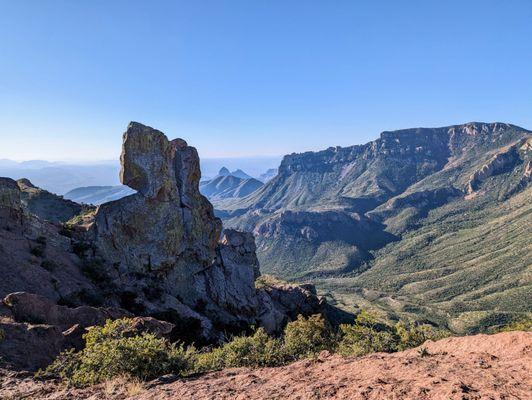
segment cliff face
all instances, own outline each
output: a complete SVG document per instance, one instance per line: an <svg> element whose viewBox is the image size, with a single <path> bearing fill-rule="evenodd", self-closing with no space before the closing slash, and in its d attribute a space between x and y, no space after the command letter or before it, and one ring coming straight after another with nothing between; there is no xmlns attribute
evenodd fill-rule
<svg viewBox="0 0 532 400"><path fill-rule="evenodd" d="M333 206L357 212L365 212L374 208L392 197L400 194L414 184L440 171L453 160L475 157L479 157L491 150L507 145L526 135L526 130L507 124L496 123L490 124L470 123L468 124L439 128L421 128L382 132L380 138L367 144L347 147L332 147L324 151L293 154L285 156L279 169L279 174L261 189L244 199L234 201L230 204L224 204L225 209L243 211L262 209L273 211L280 209L298 209L321 208Z"/></svg>

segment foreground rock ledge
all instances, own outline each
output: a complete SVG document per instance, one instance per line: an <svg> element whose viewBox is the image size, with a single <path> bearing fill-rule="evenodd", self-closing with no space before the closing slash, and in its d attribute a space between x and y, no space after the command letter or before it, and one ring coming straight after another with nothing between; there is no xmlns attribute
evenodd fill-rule
<svg viewBox="0 0 532 400"><path fill-rule="evenodd" d="M130 397L123 395L106 397L104 385L82 390L69 390L52 382L36 382L29 378L24 378L3 374L0 397L47 399L92 399L103 398L148 400L165 399L398 399L527 399L532 391L532 332L508 332L494 335L480 335L445 339L435 342L427 342L423 346L429 354L421 356L419 348L392 354L379 353L359 358L345 358L335 355L323 354L316 360L304 360L287 366L275 368L249 369L245 368L225 370L190 379L179 379L168 377L147 384L141 393Z"/></svg>

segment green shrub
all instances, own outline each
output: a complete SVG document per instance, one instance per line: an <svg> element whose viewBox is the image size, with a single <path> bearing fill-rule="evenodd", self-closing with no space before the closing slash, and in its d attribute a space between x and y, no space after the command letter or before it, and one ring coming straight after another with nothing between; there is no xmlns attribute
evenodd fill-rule
<svg viewBox="0 0 532 400"><path fill-rule="evenodd" d="M299 315L296 321L288 323L284 331L283 352L287 359L296 359L313 356L324 350L332 350L334 342L332 332L324 318L320 315L314 315L307 318Z"/></svg>
<svg viewBox="0 0 532 400"><path fill-rule="evenodd" d="M499 332L520 331L532 331L532 318L530 317L525 317L521 319L510 323L495 330L495 332Z"/></svg>
<svg viewBox="0 0 532 400"><path fill-rule="evenodd" d="M143 333L136 335L130 335L131 319L122 319L108 322L102 327L92 327L84 336L86 346L82 351L77 353L72 350L63 352L46 370L40 373L41 376L56 376L60 377L73 386L84 386L99 383L116 377L125 375L143 380L148 380L169 373L181 374L190 369L195 352L193 348L185 348L180 345L171 344L166 340L149 333Z"/></svg>
<svg viewBox="0 0 532 400"><path fill-rule="evenodd" d="M265 332L263 328L259 328L252 336L235 337L229 342L220 347L198 355L196 361L195 371L202 372L231 367L260 367L280 365L283 361L281 350L281 343L279 339L272 338Z"/></svg>
<svg viewBox="0 0 532 400"><path fill-rule="evenodd" d="M322 316L316 315L307 318L300 316L294 321L287 324L282 337L276 338L269 336L263 328L259 328L250 336L238 336L219 347L198 352L192 347L185 348L181 345L171 344L166 340L148 333L132 334L131 319L109 321L102 327L92 327L84 336L86 344L85 349L77 353L72 350L63 352L40 376L58 376L73 386L84 386L101 382L121 376L128 376L142 380L147 380L169 373L184 375L233 367L268 367L281 365L298 359L314 356L323 350L338 351L342 354L359 356L373 352L390 352L418 346L428 339L437 339L443 335L429 326L403 322L393 325L379 323L375 315L365 312L361 312L353 325L341 325L339 334L334 333ZM424 351L420 349L420 356L427 356Z"/></svg>
<svg viewBox="0 0 532 400"><path fill-rule="evenodd" d="M434 329L432 326L424 324L406 323L402 321L394 325L395 332L399 339L397 346L397 350L400 351L419 346L428 340L438 340L447 336L447 334L443 331Z"/></svg>
<svg viewBox="0 0 532 400"><path fill-rule="evenodd" d="M378 323L377 317L373 314L363 311L357 317L354 325L341 325L340 329L342 337L339 344L339 352L343 355L350 355L359 356L374 352L388 352L401 351L410 348L419 346L427 340L437 340L446 336L445 332L435 329L429 325L421 325L413 323L400 322L392 326L387 324Z"/></svg>
<svg viewBox="0 0 532 400"><path fill-rule="evenodd" d="M344 325L346 324L340 326L342 338L339 344L338 350L342 355L349 356L360 356L374 352L392 352L396 350L396 344L397 340L391 331L377 331L372 327L355 324L353 325Z"/></svg>

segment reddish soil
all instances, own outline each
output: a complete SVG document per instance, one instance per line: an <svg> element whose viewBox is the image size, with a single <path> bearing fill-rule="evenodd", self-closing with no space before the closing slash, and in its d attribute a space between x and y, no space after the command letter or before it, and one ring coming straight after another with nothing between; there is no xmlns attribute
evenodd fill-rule
<svg viewBox="0 0 532 400"><path fill-rule="evenodd" d="M148 383L140 393L130 398L139 400L182 399L425 399L532 399L532 332L510 332L497 334L444 339L437 342L427 342L422 346L426 351L415 349L393 354L379 353L359 358L345 358L335 355L323 354L316 360L304 360L284 367L253 369L242 368L226 370L188 379L178 379L167 377ZM0 398L51 399L84 399L127 398L123 395L112 395L102 386L80 391L61 389L52 383L37 383L27 379L4 377L0 389Z"/></svg>

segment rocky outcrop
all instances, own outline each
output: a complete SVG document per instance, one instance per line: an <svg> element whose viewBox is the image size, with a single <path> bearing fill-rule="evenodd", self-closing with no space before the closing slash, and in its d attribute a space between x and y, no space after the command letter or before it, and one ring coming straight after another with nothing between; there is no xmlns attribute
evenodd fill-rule
<svg viewBox="0 0 532 400"><path fill-rule="evenodd" d="M107 308L100 308L88 306L81 306L72 308L55 304L54 302L42 296L24 292L15 292L6 296L3 302L10 310L15 321L20 322L27 322L57 326L62 330L66 330L75 325L85 328L96 325L103 325L107 319L114 319L127 317L131 317L132 314L122 309L109 307Z"/></svg>
<svg viewBox="0 0 532 400"><path fill-rule="evenodd" d="M122 183L136 190L136 194L100 206L88 233L89 239L94 245L94 256L106 265L109 279L127 301L121 301L122 306L132 311L168 319L180 330L185 324L189 334L206 341L219 340L223 332L239 331L259 322L258 316L264 314L263 298L257 294L254 282L259 273L253 236L228 229L220 241L222 227L220 219L214 216L212 204L199 192L200 171L198 153L182 139L168 140L162 132L138 123L131 123L124 135L121 176ZM272 331L280 329L282 325L271 326Z"/></svg>
<svg viewBox="0 0 532 400"><path fill-rule="evenodd" d="M0 340L0 353L2 357L0 363L17 370L35 371L49 365L63 350L72 349L81 350L84 345L83 335L87 332L85 328L92 326L91 320L101 326L104 322L95 317L98 312L108 312L108 310L94 310L83 315L83 311L77 309L69 310L65 307L60 312L58 321L56 316L51 316L49 312L45 317L49 319L47 323L29 322L18 322L6 317L0 317L0 330L2 334L2 340ZM148 317L134 317L129 329L125 331L123 335L137 335L143 333L150 333L158 337L170 338L174 325L167 322ZM64 329L61 325L70 320L80 319L86 325L76 324ZM107 316L112 319L117 316L112 314ZM61 324L49 324L57 321Z"/></svg>
<svg viewBox="0 0 532 400"><path fill-rule="evenodd" d="M513 166L519 159L519 155L515 147L513 146L505 151L496 154L485 164L471 176L468 184L467 191L470 194L478 190L480 184L488 178L496 174L500 173Z"/></svg>
<svg viewBox="0 0 532 400"><path fill-rule="evenodd" d="M467 193L470 195L478 191L483 182L489 178L509 171L517 167L518 165L523 164L522 175L516 184L508 190L507 197L523 189L527 184L530 179L531 170L532 144L532 137L528 137L502 149L496 153L479 169L472 174L467 185Z"/></svg>
<svg viewBox="0 0 532 400"><path fill-rule="evenodd" d="M10 368L34 371L50 364L61 351L65 349L66 339L59 327L54 326L39 324L18 323L6 318L0 318L0 329L3 333L3 338L0 342L0 353L2 357L2 362L7 364Z"/></svg>
<svg viewBox="0 0 532 400"><path fill-rule="evenodd" d="M0 207L10 210L14 212L19 211L22 209L20 189L15 181L9 178L0 177Z"/></svg>

